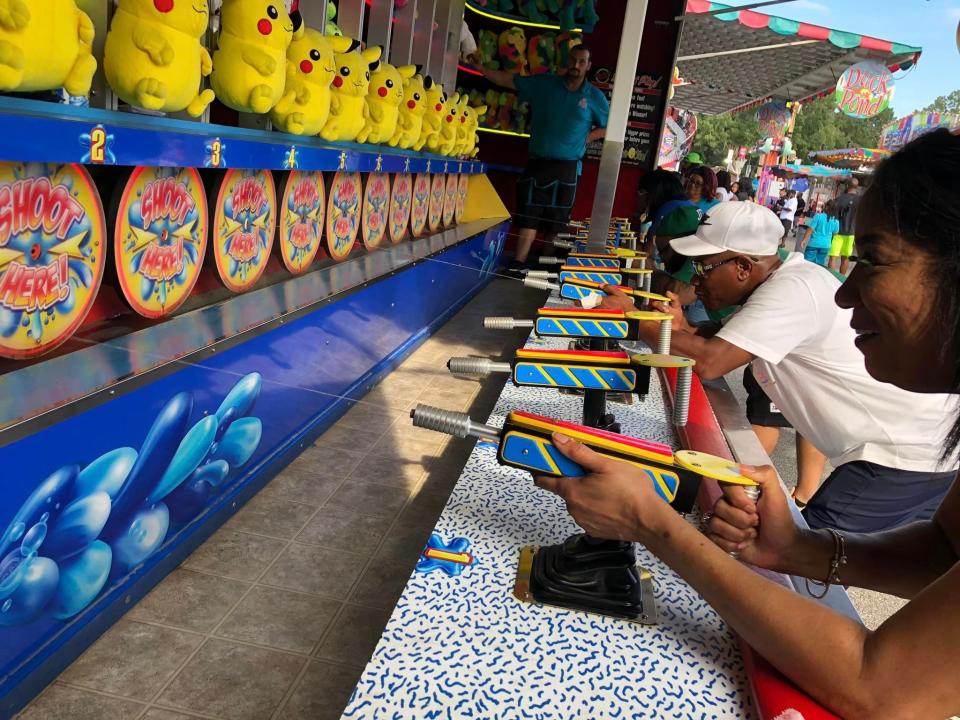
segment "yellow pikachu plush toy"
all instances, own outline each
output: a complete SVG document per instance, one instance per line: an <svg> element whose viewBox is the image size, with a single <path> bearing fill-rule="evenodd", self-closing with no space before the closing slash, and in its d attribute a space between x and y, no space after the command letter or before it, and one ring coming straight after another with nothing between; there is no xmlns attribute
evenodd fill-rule
<svg viewBox="0 0 960 720"><path fill-rule="evenodd" d="M389 141L390 146L405 149L411 149L418 141L423 127L423 117L427 108L426 101L425 80L419 73L405 81L403 86L404 98L399 109L397 128L393 136Z"/></svg>
<svg viewBox="0 0 960 720"><path fill-rule="evenodd" d="M426 99L426 111L423 118L421 135L413 149L419 151L426 147L432 148L436 147L442 121L446 115L445 110L446 98L442 86L435 82L429 76L425 79Z"/></svg>
<svg viewBox="0 0 960 720"><path fill-rule="evenodd" d="M287 52L286 85L284 97L271 112L271 118L275 126L285 132L300 135L313 136L319 134L329 118L331 101L331 83L336 73L335 52L345 52L353 42L349 38L326 36L313 29L302 27L294 35L294 39Z"/></svg>
<svg viewBox="0 0 960 720"><path fill-rule="evenodd" d="M96 31L89 17L71 0L1 0L0 5L0 91L32 92L58 89L62 87L72 96L88 96L97 65L91 50Z"/></svg>
<svg viewBox="0 0 960 720"><path fill-rule="evenodd" d="M208 0L117 0L117 6L105 41L104 70L108 83L118 97L131 105L155 111L174 112L185 111L197 118L214 99L214 92L208 89L200 91L201 77L212 73L212 61L208 50L201 43L209 22Z"/></svg>
<svg viewBox="0 0 960 720"><path fill-rule="evenodd" d="M386 143L391 140L396 131L399 117L399 109L404 99L404 82L412 78L416 71L416 66L410 65L396 67L381 61L373 70L367 97L367 117L364 128L357 137L359 143Z"/></svg>
<svg viewBox="0 0 960 720"><path fill-rule="evenodd" d="M441 155L451 155L455 148L457 140L457 128L459 124L459 113L458 108L460 100L459 93L454 93L444 104L444 111L439 132L428 141L429 149Z"/></svg>
<svg viewBox="0 0 960 720"><path fill-rule="evenodd" d="M486 105L482 105L477 107L467 106L464 111L465 123L465 142L460 150L459 154L466 159L470 159L476 156L479 151L479 141L478 134L479 122L480 116L486 115L487 109Z"/></svg>
<svg viewBox="0 0 960 720"><path fill-rule="evenodd" d="M370 82L370 67L378 62L382 51L380 47L372 47L359 51L359 42L353 40L347 52L335 54L337 73L333 79L330 114L326 124L320 134L322 138L328 141L355 141L365 125L367 114L366 98Z"/></svg>
<svg viewBox="0 0 960 720"><path fill-rule="evenodd" d="M462 157L469 142L470 132L468 125L469 120L469 116L467 111L469 107L469 96L465 94L461 96L457 105L456 132L456 140L451 154L455 157Z"/></svg>
<svg viewBox="0 0 960 720"><path fill-rule="evenodd" d="M282 0L223 0L218 46L213 57L214 68L210 80L217 97L222 103L238 111L262 114L269 112L283 97L286 79L286 52L292 40L294 26Z"/></svg>

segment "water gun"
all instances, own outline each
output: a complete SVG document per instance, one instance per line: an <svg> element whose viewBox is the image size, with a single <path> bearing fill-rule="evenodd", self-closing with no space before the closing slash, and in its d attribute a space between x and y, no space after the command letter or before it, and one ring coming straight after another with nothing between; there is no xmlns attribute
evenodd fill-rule
<svg viewBox="0 0 960 720"><path fill-rule="evenodd" d="M646 260L646 254L627 250L622 250L616 254L606 253L571 252L565 257L541 256L539 262L543 265L554 265L559 264L570 267L575 266L610 270L614 271L636 267L645 268Z"/></svg>
<svg viewBox="0 0 960 720"><path fill-rule="evenodd" d="M660 337L657 348L658 353L668 355L672 333L672 316L666 313L643 311L624 312L616 310L571 308L540 308L535 319L519 319L511 317L485 317L483 328L505 330L520 328L531 328L538 337L603 339L640 341L639 330L641 322L655 321L660 323Z"/></svg>
<svg viewBox="0 0 960 720"><path fill-rule="evenodd" d="M563 299L582 302L593 296L605 297L607 293L601 289L606 285L611 285L627 295L646 303L653 300L661 302L669 302L669 298L649 291L649 286L652 275L652 270L644 269L628 269L619 271L625 273L640 274L643 285L641 288L633 288L613 283L604 283L584 278L569 277L558 285L551 276L545 277L538 271L529 272L523 280L525 286L559 293Z"/></svg>
<svg viewBox="0 0 960 720"><path fill-rule="evenodd" d="M694 505L702 474L689 466L695 461L706 467L712 457L697 453L692 462L683 451L675 454L670 446L520 411L509 412L502 429L473 421L467 414L419 404L410 414L415 426L463 438L473 437L497 444L497 460L500 465L528 471L535 474L559 477L583 477L586 471L561 453L552 442L551 433L558 432L580 441L603 456L629 463L643 470L652 483L657 494L679 512L690 512ZM735 464L729 463L730 469L723 479L739 484L756 484L740 474Z"/></svg>

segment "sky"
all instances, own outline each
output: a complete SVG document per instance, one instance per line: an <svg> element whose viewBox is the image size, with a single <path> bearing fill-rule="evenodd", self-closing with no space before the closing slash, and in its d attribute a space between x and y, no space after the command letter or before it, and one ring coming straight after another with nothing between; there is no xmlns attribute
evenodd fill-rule
<svg viewBox="0 0 960 720"><path fill-rule="evenodd" d="M937 97L960 89L960 52L957 45L957 28L960 21L960 0L796 0L757 9L761 12L924 48L919 64L907 73L898 73L893 105L897 117L901 117L926 106ZM748 4L748 0L717 0L734 6Z"/></svg>

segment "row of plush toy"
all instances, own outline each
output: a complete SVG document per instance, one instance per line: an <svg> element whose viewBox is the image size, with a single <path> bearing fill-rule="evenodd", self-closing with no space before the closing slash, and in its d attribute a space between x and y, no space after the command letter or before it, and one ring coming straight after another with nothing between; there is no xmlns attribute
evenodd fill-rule
<svg viewBox="0 0 960 720"><path fill-rule="evenodd" d="M579 27L590 31L599 20L596 10L595 0L516 0L472 0L477 5L491 11L507 14L516 13L536 23L556 22L564 32Z"/></svg>
<svg viewBox="0 0 960 720"><path fill-rule="evenodd" d="M567 66L570 50L583 42L580 34L567 32L557 34L550 32L540 33L527 39L524 30L518 27L512 27L499 33L484 29L478 32L478 62L486 68L496 70L500 69L524 75L554 72Z"/></svg>
<svg viewBox="0 0 960 720"><path fill-rule="evenodd" d="M184 111L198 117L215 98L234 110L268 115L280 130L299 135L319 135L329 141L357 141L418 150L425 148L444 155L471 157L477 153L478 115L458 93L446 98L441 87L413 66L395 67L381 60L381 47L362 48L355 39L326 35L305 26L293 0L221 0L214 0L220 9L217 48L212 56L202 42L210 22L209 0L118 0L105 43L104 72L110 87L123 102L147 110L168 113ZM88 95L97 64L92 52L94 26L73 0L0 0L0 49L0 91L34 92L62 87L72 95ZM209 77L210 88L202 89L202 77Z"/></svg>
<svg viewBox="0 0 960 720"><path fill-rule="evenodd" d="M468 108L473 109L480 117L480 127L519 133L527 132L529 121L529 104L525 102L520 102L516 93L489 89L485 93L475 89L468 91L459 87L458 92L462 98L467 96Z"/></svg>

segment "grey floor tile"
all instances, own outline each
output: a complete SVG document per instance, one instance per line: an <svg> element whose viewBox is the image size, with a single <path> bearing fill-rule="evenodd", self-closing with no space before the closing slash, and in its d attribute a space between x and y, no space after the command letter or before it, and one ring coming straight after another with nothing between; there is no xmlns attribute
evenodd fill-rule
<svg viewBox="0 0 960 720"><path fill-rule="evenodd" d="M284 720L335 720L340 717L361 674L361 669L357 668L317 661L313 661L278 716Z"/></svg>
<svg viewBox="0 0 960 720"><path fill-rule="evenodd" d="M435 457L440 454L441 447L448 441L447 437L439 433L430 433L435 437L426 439L407 440L399 441L395 438L388 435L382 437L370 455L396 457L422 464L425 459Z"/></svg>
<svg viewBox="0 0 960 720"><path fill-rule="evenodd" d="M412 549L409 543L404 547L387 544L384 545L375 562L365 570L351 596L351 601L385 609L392 609L400 596L416 564L420 550L428 535L424 535L422 541Z"/></svg>
<svg viewBox="0 0 960 720"><path fill-rule="evenodd" d="M384 485L388 485L403 488L411 492L419 483L424 475L424 468L421 463L403 458L390 454L374 452L362 461L353 471L349 477L351 481L355 480L375 482Z"/></svg>
<svg viewBox="0 0 960 720"><path fill-rule="evenodd" d="M397 515L409 497L409 492L402 488L352 479L347 479L330 499L325 507L341 508L362 514L387 519L391 519Z"/></svg>
<svg viewBox="0 0 960 720"><path fill-rule="evenodd" d="M389 520L360 514L337 507L328 505L320 509L296 537L297 542L321 545L330 548L347 550L368 555L375 550L387 528Z"/></svg>
<svg viewBox="0 0 960 720"><path fill-rule="evenodd" d="M257 496L272 497L319 507L328 499L356 465L352 460L343 467L324 465L321 461L305 460L302 456L289 465L270 482ZM318 448L309 448L309 452ZM330 448L323 448L325 452Z"/></svg>
<svg viewBox="0 0 960 720"><path fill-rule="evenodd" d="M345 599L352 585L360 573L366 560L365 556L354 553L311 545L292 543L274 564L261 581L264 584L305 592L318 594L337 599Z"/></svg>
<svg viewBox="0 0 960 720"><path fill-rule="evenodd" d="M355 429L359 431L371 433L384 433L403 413L393 412L372 403L363 401L358 403L336 422L336 426Z"/></svg>
<svg viewBox="0 0 960 720"><path fill-rule="evenodd" d="M269 646L282 650L310 654L342 603L327 598L268 587L258 586L253 589L224 621L217 631L217 635L225 638Z"/></svg>
<svg viewBox="0 0 960 720"><path fill-rule="evenodd" d="M54 684L50 686L26 709L17 717L21 720L128 720L137 716L145 706L133 701L110 697L79 689Z"/></svg>
<svg viewBox="0 0 960 720"><path fill-rule="evenodd" d="M79 658L60 675L59 680L66 683L139 700L150 700L174 674L203 640L204 636L123 619L104 634Z"/></svg>
<svg viewBox="0 0 960 720"><path fill-rule="evenodd" d="M392 609L364 607L346 604L317 652L317 657L330 661L362 667L367 663L382 634L384 628L392 613Z"/></svg>
<svg viewBox="0 0 960 720"><path fill-rule="evenodd" d="M191 554L183 564L184 568L202 571L240 580L255 580L284 548L286 543L282 540L258 536L222 528Z"/></svg>
<svg viewBox="0 0 960 720"><path fill-rule="evenodd" d="M377 404L392 411L399 412L409 411L416 403L423 389L411 387L402 390L396 389L386 389L379 386L375 388L364 397L364 401Z"/></svg>
<svg viewBox="0 0 960 720"><path fill-rule="evenodd" d="M315 473L319 475L339 477L348 473L364 458L364 452L357 452L319 445L314 445L304 449L297 460L309 464Z"/></svg>
<svg viewBox="0 0 960 720"><path fill-rule="evenodd" d="M429 388L421 395L419 402L452 411L463 412L467 410L479 392L479 387L468 385L458 389L437 389Z"/></svg>
<svg viewBox="0 0 960 720"><path fill-rule="evenodd" d="M248 583L178 568L171 573L131 610L127 618L155 622L180 628L204 632L211 630L250 587Z"/></svg>
<svg viewBox="0 0 960 720"><path fill-rule="evenodd" d="M352 427L342 426L338 423L327 430L317 439L315 445L344 450L366 453L373 447L382 435L383 431L377 432L357 429Z"/></svg>
<svg viewBox="0 0 960 720"><path fill-rule="evenodd" d="M271 716L296 678L306 660L297 656L211 638L163 691L159 699L164 705L207 713L234 720L262 720Z"/></svg>
<svg viewBox="0 0 960 720"><path fill-rule="evenodd" d="M269 536L282 539L289 539L296 535L316 510L311 506L274 497L258 495L253 498L224 526L232 530Z"/></svg>
<svg viewBox="0 0 960 720"><path fill-rule="evenodd" d="M193 720L201 716L187 714L156 707L152 707L142 716L141 720Z"/></svg>

